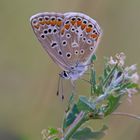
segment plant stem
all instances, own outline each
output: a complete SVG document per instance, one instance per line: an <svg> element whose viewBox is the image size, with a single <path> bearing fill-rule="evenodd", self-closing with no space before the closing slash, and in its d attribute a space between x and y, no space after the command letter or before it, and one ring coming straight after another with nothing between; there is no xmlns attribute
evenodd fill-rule
<svg viewBox="0 0 140 140"><path fill-rule="evenodd" d="M112 115L116 115L127 116L131 118L137 119L140 120L140 116L128 113L122 112L115 112L113 113L112 114Z"/></svg>
<svg viewBox="0 0 140 140"><path fill-rule="evenodd" d="M77 117L68 130L64 136L61 140L69 140L80 126L86 121L87 121L86 117L86 113L82 111L78 114L78 116Z"/></svg>

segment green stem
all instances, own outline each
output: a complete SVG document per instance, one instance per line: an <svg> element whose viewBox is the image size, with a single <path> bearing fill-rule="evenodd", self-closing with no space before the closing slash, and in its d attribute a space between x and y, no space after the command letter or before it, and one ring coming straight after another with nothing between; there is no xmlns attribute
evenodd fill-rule
<svg viewBox="0 0 140 140"><path fill-rule="evenodd" d="M130 117L136 119L140 120L140 116L128 113L122 112L113 112L112 115L118 115Z"/></svg>
<svg viewBox="0 0 140 140"><path fill-rule="evenodd" d="M87 121L86 117L86 113L82 111L81 111L77 117L68 130L64 136L63 139L60 140L69 140L80 126L84 123L86 122L84 121Z"/></svg>

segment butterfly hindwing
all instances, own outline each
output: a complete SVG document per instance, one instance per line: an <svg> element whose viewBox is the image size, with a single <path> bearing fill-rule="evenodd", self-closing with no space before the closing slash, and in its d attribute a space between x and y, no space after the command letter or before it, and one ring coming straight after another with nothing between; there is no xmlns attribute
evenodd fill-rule
<svg viewBox="0 0 140 140"><path fill-rule="evenodd" d="M63 56L65 60L65 62L71 66L73 66L77 64L77 63L86 64L87 62L95 52L98 43L101 36L102 32L99 26L96 21L92 19L84 14L78 13L65 13L64 16L65 16L64 21L64 25L60 32L60 34L61 42L62 42L61 48L63 52ZM63 44L64 41L65 44Z"/></svg>

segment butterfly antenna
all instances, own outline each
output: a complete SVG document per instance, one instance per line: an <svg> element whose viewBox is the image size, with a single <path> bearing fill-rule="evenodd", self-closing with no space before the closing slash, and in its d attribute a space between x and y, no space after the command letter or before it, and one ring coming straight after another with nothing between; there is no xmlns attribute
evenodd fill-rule
<svg viewBox="0 0 140 140"><path fill-rule="evenodd" d="M64 100L64 96L63 87L63 79L61 77L61 96L62 100Z"/></svg>
<svg viewBox="0 0 140 140"><path fill-rule="evenodd" d="M57 91L56 95L58 96L59 95L60 85L60 78L61 78L59 74L58 82Z"/></svg>

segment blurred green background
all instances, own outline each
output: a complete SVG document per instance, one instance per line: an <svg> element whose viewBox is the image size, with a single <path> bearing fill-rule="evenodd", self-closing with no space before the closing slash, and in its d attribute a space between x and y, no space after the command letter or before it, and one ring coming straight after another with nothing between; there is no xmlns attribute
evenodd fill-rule
<svg viewBox="0 0 140 140"><path fill-rule="evenodd" d="M60 127L66 103L66 100L62 102L60 98L56 96L59 69L57 65L52 62L52 61L43 49L33 33L33 32L30 26L29 18L34 14L45 11L66 12L71 11L82 12L97 20L99 24L102 28L104 33L97 53L98 60L95 65L98 72L101 73L101 69L103 68L103 56L108 56L113 55L118 52L123 51L127 56L127 62L129 65L133 63L140 64L140 59L139 55L140 49L140 0L23 0L0 0L0 133L4 132L8 135L10 133L27 138L27 140L37 140L41 139L40 133L42 129L52 126ZM91 123L94 129L97 124L97 128L101 127L102 123L108 122L109 126L108 134L102 140L138 140L140 137L140 121L125 117L117 116L111 116L106 120L101 122ZM140 115L140 96L138 95L133 97L131 105L127 100L119 107L118 111L123 111ZM88 94L87 84L80 81L77 82L78 88L78 94ZM70 91L70 86L69 82L65 82L66 99ZM16 140L11 138L10 140Z"/></svg>

